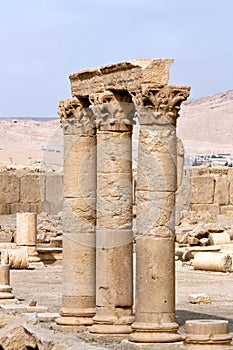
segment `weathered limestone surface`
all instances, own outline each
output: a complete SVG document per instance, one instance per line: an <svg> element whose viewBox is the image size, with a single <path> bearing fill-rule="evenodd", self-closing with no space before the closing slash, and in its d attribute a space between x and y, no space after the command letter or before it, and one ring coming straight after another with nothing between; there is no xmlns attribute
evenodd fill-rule
<svg viewBox="0 0 233 350"><path fill-rule="evenodd" d="M64 190L63 221L63 279L62 286L63 290L62 301L62 307L60 311L60 316L57 320L58 324L67 326L71 325L80 327L80 330L85 330L86 326L93 323L92 318L95 313L96 300L95 291L95 261L96 257L95 248L96 200L96 143L95 126L93 122L92 113L90 109L86 115L86 112L80 102L62 101L59 106L59 111L63 125L64 137L64 163L63 186Z"/></svg>
<svg viewBox="0 0 233 350"><path fill-rule="evenodd" d="M47 173L39 176L38 173L31 171L29 172L23 171L4 172L0 174L0 215L11 214L15 214L18 212L33 212L40 213L44 211L50 214L58 214L62 209L63 196L62 185L62 178L61 174L53 174Z"/></svg>
<svg viewBox="0 0 233 350"><path fill-rule="evenodd" d="M208 320L202 319L204 320L192 320L186 321L185 326L185 345L188 347L184 347L188 350L192 350L198 349L196 350L209 349L231 349L230 345L231 343L232 337L229 333L228 326L228 321L222 320Z"/></svg>
<svg viewBox="0 0 233 350"><path fill-rule="evenodd" d="M133 118L137 115L140 125L138 164L137 195L136 201L137 209L136 264L137 275L136 286L136 319L132 326L134 331L129 338L134 342L176 342L180 340L175 321L174 251L175 195L177 188L177 150L176 121L181 103L188 97L190 88L185 86L168 86L169 69L173 59L142 59L133 61L123 62L97 68L83 70L70 75L72 98L59 103L59 113L63 127L65 143L64 174L64 189L65 193L64 210L64 258L63 307L60 312L63 321L57 323L66 324L65 319L68 314L78 318L78 312L72 314L71 309L79 304L80 289L85 296L90 285L84 285L82 275L88 274L95 264L92 260L87 267L78 258L79 247L67 241L80 236L83 241L96 232L96 313L93 326L89 327L89 332L116 336L131 333L133 296L132 291L132 172L131 137ZM97 153L92 152L95 148L94 126L90 127L90 121L94 122L97 134ZM95 175L97 171L97 198L95 194ZM95 218L93 212L96 206L96 230L94 226ZM71 256L79 263L74 266ZM97 170L93 165L97 158ZM161 256L165 251L166 259ZM81 171L85 163L85 172ZM73 318L70 324L76 324Z"/></svg>
<svg viewBox="0 0 233 350"><path fill-rule="evenodd" d="M132 168L131 125L126 123L128 116L125 112L124 107L117 102L109 92L106 96L111 97L112 102L103 104L105 108L109 112L108 119L104 120L102 114L97 116L99 119L99 127L97 130L97 207L96 250L96 314L94 318L94 324L89 330L94 333L121 334L126 334L131 332L130 324L133 320L132 312L133 298L133 276L132 265L133 267L132 234ZM118 119L114 121L114 114L118 112Z"/></svg>
<svg viewBox="0 0 233 350"><path fill-rule="evenodd" d="M181 338L177 332L178 326L175 321L175 295L174 240L175 214L175 195L177 188L177 153L176 120L181 103L189 96L189 89L184 87L167 87L158 91L154 90L142 92L143 105L148 108L142 108L138 105L138 111L140 128L139 135L137 195L137 213L136 217L137 223L136 250L136 294L135 321L132 325L133 333L129 336L130 341L138 343L177 343Z"/></svg>
<svg viewBox="0 0 233 350"><path fill-rule="evenodd" d="M174 61L173 59L140 59L130 61L117 63L106 66L96 68L86 69L77 72L70 75L72 95L75 97L85 97L96 92L102 92L113 89L117 90L136 91L141 88L142 84L150 86L160 85L164 85L168 84L169 76L169 69Z"/></svg>
<svg viewBox="0 0 233 350"><path fill-rule="evenodd" d="M17 213L17 225L16 242L18 246L35 246L36 244L37 223L37 214L33 213Z"/></svg>

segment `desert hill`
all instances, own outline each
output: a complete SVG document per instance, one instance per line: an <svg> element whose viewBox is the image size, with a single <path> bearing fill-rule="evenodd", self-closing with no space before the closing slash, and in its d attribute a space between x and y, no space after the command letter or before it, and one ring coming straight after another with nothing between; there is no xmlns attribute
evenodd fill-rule
<svg viewBox="0 0 233 350"><path fill-rule="evenodd" d="M184 103L183 102L178 121L178 135L182 140L186 151L186 155L191 155L201 153L207 154L218 153L229 153L233 154L233 90L215 94L214 95L197 99L190 99ZM63 134L60 125L59 119L49 120L48 121L19 119L0 120L0 162L5 164L11 162L15 164L25 165L34 163L39 160L44 160L48 163L62 163Z"/></svg>
<svg viewBox="0 0 233 350"><path fill-rule="evenodd" d="M178 121L178 135L183 141L186 150L188 154L205 153L229 153L233 154L233 90L216 94L198 99L191 99L183 103Z"/></svg>

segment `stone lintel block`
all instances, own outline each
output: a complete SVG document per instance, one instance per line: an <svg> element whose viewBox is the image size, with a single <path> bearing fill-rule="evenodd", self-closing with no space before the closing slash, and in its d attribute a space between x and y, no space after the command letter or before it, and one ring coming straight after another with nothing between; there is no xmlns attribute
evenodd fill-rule
<svg viewBox="0 0 233 350"><path fill-rule="evenodd" d="M192 182L192 189L191 204L210 204L214 202L214 194L215 182L214 178L205 176L196 176L198 177L193 177Z"/></svg>
<svg viewBox="0 0 233 350"><path fill-rule="evenodd" d="M4 203L9 204L19 201L19 178L15 175L7 175L4 174L0 175L0 201L3 205Z"/></svg>
<svg viewBox="0 0 233 350"><path fill-rule="evenodd" d="M220 208L218 204L193 204L192 207L192 211L199 212L199 211L204 212L208 212L212 214L216 214L216 215L220 213Z"/></svg>
<svg viewBox="0 0 233 350"><path fill-rule="evenodd" d="M168 84L169 76L169 68L175 60L168 58L162 59L141 59L107 65L96 68L85 69L71 74L70 77L72 94L73 96L84 97L96 92L101 92L105 90L123 90L134 91L139 89L142 84L151 84L164 85Z"/></svg>
<svg viewBox="0 0 233 350"><path fill-rule="evenodd" d="M226 205L229 204L229 183L227 177L228 176L222 176L214 178L216 182L215 186L215 190L214 199L215 203L222 205Z"/></svg>
<svg viewBox="0 0 233 350"><path fill-rule="evenodd" d="M30 203L41 202L43 199L43 192L40 191L40 176L32 174L33 175L26 175L21 177L20 180L20 202L26 203Z"/></svg>

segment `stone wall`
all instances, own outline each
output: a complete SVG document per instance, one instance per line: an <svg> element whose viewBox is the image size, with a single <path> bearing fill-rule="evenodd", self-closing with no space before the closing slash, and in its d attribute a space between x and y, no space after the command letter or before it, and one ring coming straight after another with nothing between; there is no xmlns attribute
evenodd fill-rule
<svg viewBox="0 0 233 350"><path fill-rule="evenodd" d="M233 168L225 167L207 167L193 167L189 169L184 169L184 173L183 180L178 198L178 202L183 203L183 209L189 209L196 212L207 211L212 214L216 215L220 214L225 215L233 215Z"/></svg>
<svg viewBox="0 0 233 350"><path fill-rule="evenodd" d="M14 171L6 172L0 173L0 214L14 214L17 212L33 212L40 213L44 211L50 214L56 214L62 210L63 195L62 188L62 178L61 174L45 173Z"/></svg>

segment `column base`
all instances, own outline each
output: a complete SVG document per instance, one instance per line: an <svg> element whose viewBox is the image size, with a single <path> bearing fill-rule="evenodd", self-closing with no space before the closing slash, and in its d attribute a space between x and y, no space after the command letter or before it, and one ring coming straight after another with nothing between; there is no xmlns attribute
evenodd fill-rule
<svg viewBox="0 0 233 350"><path fill-rule="evenodd" d="M178 327L178 325L174 322L175 323L161 324L147 324L135 323L132 325L133 333L130 335L129 340L133 342L142 343L169 343L178 342L182 340L182 339L181 335L177 333Z"/></svg>
<svg viewBox="0 0 233 350"><path fill-rule="evenodd" d="M87 329L86 326L91 326L93 323L92 317L88 317L70 316L59 316L55 321L58 325L65 326L75 326L82 327L84 332Z"/></svg>
<svg viewBox="0 0 233 350"><path fill-rule="evenodd" d="M102 334L112 336L110 335L122 336L124 340L126 334L130 334L132 331L132 329L130 325L116 324L95 324L92 326L87 328L90 333L98 334Z"/></svg>
<svg viewBox="0 0 233 350"><path fill-rule="evenodd" d="M66 326L84 326L85 330L86 330L85 326L89 326L93 325L93 317L95 313L95 309L94 308L84 309L77 309L61 308L60 311L60 315L61 316L56 319L56 323L59 325Z"/></svg>
<svg viewBox="0 0 233 350"><path fill-rule="evenodd" d="M37 262L41 263L41 260L38 254L37 249L36 247L32 246L28 246L27 248L29 259L29 263L39 263Z"/></svg>

